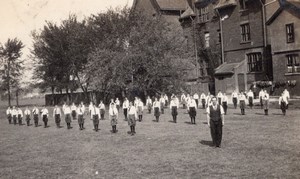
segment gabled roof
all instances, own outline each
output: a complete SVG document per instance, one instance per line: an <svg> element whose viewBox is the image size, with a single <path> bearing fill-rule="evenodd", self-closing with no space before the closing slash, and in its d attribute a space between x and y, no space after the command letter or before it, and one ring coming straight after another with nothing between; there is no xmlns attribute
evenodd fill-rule
<svg viewBox="0 0 300 179"><path fill-rule="evenodd" d="M215 76L231 75L235 74L234 73L234 69L238 67L239 65L239 63L225 63L221 65L215 69Z"/></svg>
<svg viewBox="0 0 300 179"><path fill-rule="evenodd" d="M283 10L285 10L295 16L299 18L300 18L300 1L298 0L279 0L280 6L280 7L269 19L266 23L268 25L270 25L280 14Z"/></svg>
<svg viewBox="0 0 300 179"><path fill-rule="evenodd" d="M188 2L185 0L155 0L159 6L161 10L185 10L187 7Z"/></svg>
<svg viewBox="0 0 300 179"><path fill-rule="evenodd" d="M237 5L237 1L235 0L220 0L219 2L215 7L215 9L220 9L232 6L236 6Z"/></svg>
<svg viewBox="0 0 300 179"><path fill-rule="evenodd" d="M191 7L187 7L189 8L185 11L184 12L180 17L180 19L190 18L191 17L195 17L196 15L192 8Z"/></svg>

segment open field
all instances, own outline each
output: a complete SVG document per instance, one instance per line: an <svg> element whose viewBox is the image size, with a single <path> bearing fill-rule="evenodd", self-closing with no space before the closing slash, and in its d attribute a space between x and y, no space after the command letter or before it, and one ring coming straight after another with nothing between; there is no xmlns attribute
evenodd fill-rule
<svg viewBox="0 0 300 179"><path fill-rule="evenodd" d="M0 178L127 178L300 178L300 112L296 105L292 105L286 116L282 116L279 109L271 109L268 116L264 116L262 111L257 105L254 110L246 109L246 116L241 116L239 109L229 109L223 130L222 148L214 148L210 146L211 140L209 129L206 124L206 116L203 109L199 109L197 114L196 125L189 124L189 118L184 109L180 109L177 124L172 123L169 109L162 115L159 123L153 122L153 114L145 114L143 122L138 122L136 128L137 134L133 136L128 135L129 128L127 122L123 121L123 113L120 114L117 134L110 133L111 128L108 120L100 121L100 131L96 132L92 130L92 120L86 119L85 130L79 132L77 122L73 121L71 130L67 130L63 119L63 128L57 129L51 116L48 128L28 126L9 125L2 109L0 115ZM52 108L49 113L52 115Z"/></svg>

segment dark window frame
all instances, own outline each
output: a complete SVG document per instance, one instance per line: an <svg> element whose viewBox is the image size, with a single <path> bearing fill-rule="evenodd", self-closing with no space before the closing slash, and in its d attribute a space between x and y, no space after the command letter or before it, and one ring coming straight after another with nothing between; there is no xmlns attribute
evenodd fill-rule
<svg viewBox="0 0 300 179"><path fill-rule="evenodd" d="M241 33L241 42L247 42L251 41L250 25L249 23L245 23L240 25Z"/></svg>
<svg viewBox="0 0 300 179"><path fill-rule="evenodd" d="M209 13L208 6L204 7L199 9L199 17L198 15L199 21L200 23L204 23L209 21Z"/></svg>
<svg viewBox="0 0 300 179"><path fill-rule="evenodd" d="M294 25L294 23L289 23L291 24L286 24L286 39L287 43L293 43L295 40Z"/></svg>
<svg viewBox="0 0 300 179"><path fill-rule="evenodd" d="M286 56L286 60L287 58L286 65L287 73L300 73L300 63L299 54L289 54L287 55Z"/></svg>
<svg viewBox="0 0 300 179"><path fill-rule="evenodd" d="M263 70L263 66L262 53L260 52L256 52L252 53L248 53L247 56L247 60L248 72L262 72Z"/></svg>

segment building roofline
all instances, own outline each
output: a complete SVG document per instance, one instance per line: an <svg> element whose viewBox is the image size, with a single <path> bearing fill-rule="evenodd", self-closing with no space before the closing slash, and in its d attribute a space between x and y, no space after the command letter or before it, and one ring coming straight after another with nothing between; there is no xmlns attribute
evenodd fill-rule
<svg viewBox="0 0 300 179"><path fill-rule="evenodd" d="M294 3L289 2L286 0L279 0L280 7L275 12L269 19L266 23L266 25L269 25L273 23L275 19L279 16L282 11L285 10L291 14L299 18L300 18L300 8L293 4Z"/></svg>

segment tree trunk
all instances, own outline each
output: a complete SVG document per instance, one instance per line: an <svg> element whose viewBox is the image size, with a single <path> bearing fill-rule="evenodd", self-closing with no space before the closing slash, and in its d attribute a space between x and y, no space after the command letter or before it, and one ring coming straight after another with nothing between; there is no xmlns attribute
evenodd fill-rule
<svg viewBox="0 0 300 179"><path fill-rule="evenodd" d="M16 105L19 106L19 100L18 95L19 93L17 89L16 92Z"/></svg>
<svg viewBox="0 0 300 179"><path fill-rule="evenodd" d="M8 83L7 81L8 85L7 87L8 91L8 105L11 106L11 100L10 85L10 61L8 58L8 64L7 71L8 69L7 75Z"/></svg>

